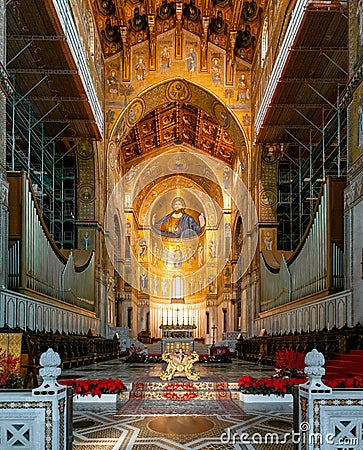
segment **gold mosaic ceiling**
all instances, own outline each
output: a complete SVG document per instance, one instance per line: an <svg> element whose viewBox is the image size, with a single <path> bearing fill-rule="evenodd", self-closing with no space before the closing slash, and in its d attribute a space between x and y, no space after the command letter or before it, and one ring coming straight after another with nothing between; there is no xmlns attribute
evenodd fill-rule
<svg viewBox="0 0 363 450"><path fill-rule="evenodd" d="M156 37L172 29L184 29L204 38L225 50L233 48L236 55L247 61L252 62L254 48L260 26L263 1L231 0L190 0L183 2L164 0L93 0L94 13L101 38L105 57L124 51L125 46L129 47L148 40L151 32Z"/></svg>
<svg viewBox="0 0 363 450"><path fill-rule="evenodd" d="M227 131L210 116L204 111L190 104L182 104L178 102L174 102L153 111L144 117L141 121L137 123L123 142L121 149L126 163L138 156L142 156L156 149L172 143L179 144L186 144L204 152L223 161L228 164L231 164L235 151L235 146Z"/></svg>

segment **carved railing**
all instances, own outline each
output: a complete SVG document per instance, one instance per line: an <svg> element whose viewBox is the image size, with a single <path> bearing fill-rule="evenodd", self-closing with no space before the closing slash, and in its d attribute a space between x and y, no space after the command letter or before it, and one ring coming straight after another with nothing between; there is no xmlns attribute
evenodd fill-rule
<svg viewBox="0 0 363 450"><path fill-rule="evenodd" d="M0 289L0 328L6 327L33 330L31 331L43 330L50 332L59 332L83 334L87 333L90 329L94 329L98 334L100 331L100 321L96 316L94 312L89 311L59 302L51 302L50 300L33 298L10 290Z"/></svg>
<svg viewBox="0 0 363 450"><path fill-rule="evenodd" d="M345 325L349 326L353 326L352 315L352 292L348 290L324 297L311 300L307 302L294 302L288 303L265 312L260 313L258 318L254 322L254 329L257 335L263 329L272 334L278 334L281 330L290 333L312 330L321 330L325 328L331 329L335 327L340 328Z"/></svg>

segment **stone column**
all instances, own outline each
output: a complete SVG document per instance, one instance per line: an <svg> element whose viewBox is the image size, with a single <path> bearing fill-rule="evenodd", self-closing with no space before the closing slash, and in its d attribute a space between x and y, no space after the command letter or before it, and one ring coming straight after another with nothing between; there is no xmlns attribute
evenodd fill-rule
<svg viewBox="0 0 363 450"><path fill-rule="evenodd" d="M96 297L97 301L96 306L96 315L99 320L99 329L97 330L98 334L103 336L107 336L108 309L108 296L107 275L102 267L98 266L96 270Z"/></svg>
<svg viewBox="0 0 363 450"><path fill-rule="evenodd" d="M11 95L9 80L5 71L6 61L6 4L5 0L0 0L0 288L5 288L7 284L7 276L8 232L8 186L6 172L6 95Z"/></svg>

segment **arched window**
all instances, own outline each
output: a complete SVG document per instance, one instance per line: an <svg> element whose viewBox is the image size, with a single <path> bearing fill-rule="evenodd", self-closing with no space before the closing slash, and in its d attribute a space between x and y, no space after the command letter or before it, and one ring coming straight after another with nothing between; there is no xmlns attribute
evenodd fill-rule
<svg viewBox="0 0 363 450"><path fill-rule="evenodd" d="M183 298L184 296L185 291L184 286L184 280L179 276L177 276L173 278L173 298Z"/></svg>
<svg viewBox="0 0 363 450"><path fill-rule="evenodd" d="M266 55L268 48L268 19L269 18L265 17L263 25L262 33L261 48L261 62L262 64L265 60Z"/></svg>

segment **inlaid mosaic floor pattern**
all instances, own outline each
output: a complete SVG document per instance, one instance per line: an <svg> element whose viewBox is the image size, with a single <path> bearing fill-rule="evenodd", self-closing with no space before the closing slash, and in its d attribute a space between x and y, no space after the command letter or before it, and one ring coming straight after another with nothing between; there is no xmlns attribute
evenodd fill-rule
<svg viewBox="0 0 363 450"><path fill-rule="evenodd" d="M272 373L271 368L259 367L254 364L237 361L231 364L197 365L202 378L197 382L191 382L182 377L176 377L170 382L162 382L159 377L162 365L128 365L122 361L113 361L62 372L62 378L99 378L118 377L128 384L131 393L130 397L115 404L88 403L74 405L73 430L73 450L160 450L198 449L283 450L294 450L293 444L284 442L283 435L292 431L292 406L284 404L245 405L236 398L236 381L241 375L264 376ZM172 397L179 396L177 400Z"/></svg>
<svg viewBox="0 0 363 450"><path fill-rule="evenodd" d="M270 412L252 411L238 415L182 416L167 416L163 415L145 416L124 416L105 408L91 408L83 409L77 407L74 413L74 450L106 450L129 449L150 450L165 449L169 450L182 449L226 449L261 450L277 449L294 450L293 444L278 444L277 439L283 440L283 434L291 429L291 411L278 411ZM271 444L272 435L277 436ZM264 444L258 444L262 440Z"/></svg>

